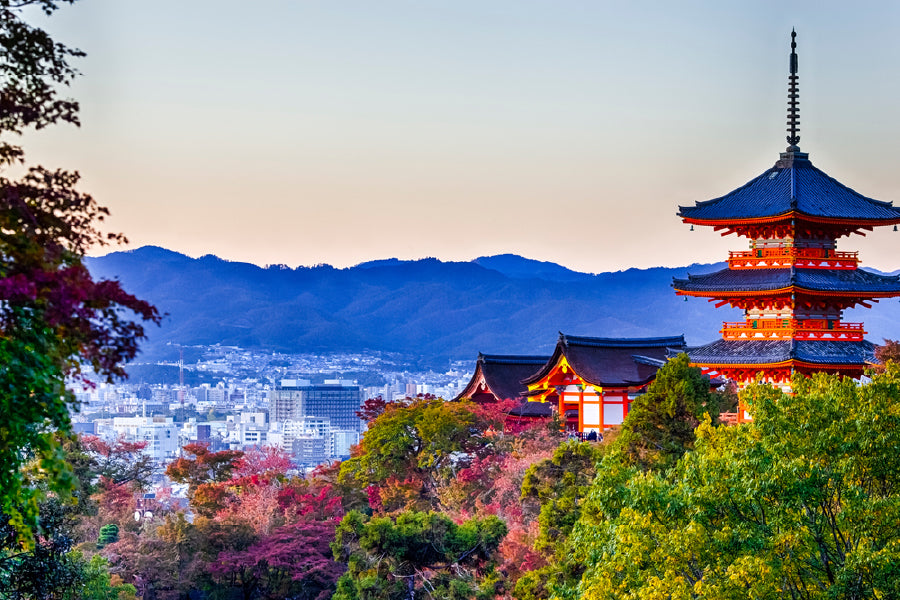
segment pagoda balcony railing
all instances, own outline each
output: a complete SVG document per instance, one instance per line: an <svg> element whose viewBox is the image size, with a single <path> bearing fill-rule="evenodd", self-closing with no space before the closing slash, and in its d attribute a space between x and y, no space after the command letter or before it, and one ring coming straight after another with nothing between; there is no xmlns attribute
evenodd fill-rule
<svg viewBox="0 0 900 600"><path fill-rule="evenodd" d="M863 340L865 333L862 323L849 323L841 322L835 319L749 319L741 322L724 322L721 332L725 340L749 340L753 339L764 340L792 339L799 340L825 340L858 341Z"/></svg>
<svg viewBox="0 0 900 600"><path fill-rule="evenodd" d="M733 251L729 253L729 269L751 269L797 267L802 268L854 269L858 267L858 252L843 252L821 248L806 248L785 247L775 248L756 249L748 251Z"/></svg>

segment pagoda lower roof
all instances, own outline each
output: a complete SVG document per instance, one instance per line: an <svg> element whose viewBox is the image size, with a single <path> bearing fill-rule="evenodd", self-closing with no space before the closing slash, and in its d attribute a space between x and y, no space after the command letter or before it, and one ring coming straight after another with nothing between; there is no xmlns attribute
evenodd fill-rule
<svg viewBox="0 0 900 600"><path fill-rule="evenodd" d="M874 344L866 340L859 341L799 340L718 340L709 344L685 349L692 363L702 365L738 365L763 366L794 361L820 365L861 365L875 361Z"/></svg>
<svg viewBox="0 0 900 600"><path fill-rule="evenodd" d="M689 222L723 224L774 219L778 217L805 216L815 220L833 220L877 224L889 224L900 221L900 208L894 207L892 203L875 200L862 195L834 179L812 165L806 153L788 152L772 167L741 187L721 197L697 203L691 207L679 207L678 216Z"/></svg>
<svg viewBox="0 0 900 600"><path fill-rule="evenodd" d="M561 333L553 354L542 369L523 381L526 385L535 383L549 375L563 357L574 372L588 384L612 387L640 386L652 380L660 366L664 365L666 357L674 350L681 350L686 346L682 335L676 336L645 338L608 338L573 336Z"/></svg>
<svg viewBox="0 0 900 600"><path fill-rule="evenodd" d="M774 292L779 290L796 289L822 293L855 293L867 296L879 296L900 294L900 276L881 275L861 269L805 269L793 267L778 269L724 269L713 273L698 275L688 275L688 279L673 279L673 286L677 291L697 293L703 295L757 292Z"/></svg>

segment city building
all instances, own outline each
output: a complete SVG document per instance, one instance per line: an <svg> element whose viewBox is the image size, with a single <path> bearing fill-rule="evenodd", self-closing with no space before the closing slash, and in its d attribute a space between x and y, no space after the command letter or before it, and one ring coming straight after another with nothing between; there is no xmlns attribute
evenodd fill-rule
<svg viewBox="0 0 900 600"><path fill-rule="evenodd" d="M329 449L329 458L342 460L350 457L350 451L352 446L359 444L361 435L359 431L332 429L329 433L330 446Z"/></svg>
<svg viewBox="0 0 900 600"><path fill-rule="evenodd" d="M313 435L306 435L293 440L291 448L291 453L294 459L299 465L309 467L315 466L326 462L329 458L329 444L327 438Z"/></svg>
<svg viewBox="0 0 900 600"><path fill-rule="evenodd" d="M679 209L678 214L686 224L711 227L724 235L732 233L749 239L749 250L730 252L726 270L674 280L674 287L678 295L706 298L720 307L727 304L744 310L744 321L723 323L721 340L687 349L692 363L710 374L732 379L742 386L758 378L788 388L793 373L808 374L819 371L859 377L874 359L874 344L864 339L864 324L843 322L844 309L900 295L900 277L881 275L860 269L857 251L838 251L837 240L855 233L863 235L875 227L900 224L900 210L889 203L867 198L818 170L799 147L798 70L795 33L792 34L789 74L787 149L773 166L741 187L721 197Z"/></svg>
<svg viewBox="0 0 900 600"><path fill-rule="evenodd" d="M112 431L114 435L123 437L126 441L135 442L146 441L147 445L143 451L155 461L165 461L176 457L180 449L179 438L179 426L174 423L172 417L115 417L112 421Z"/></svg>
<svg viewBox="0 0 900 600"><path fill-rule="evenodd" d="M329 419L331 426L339 429L361 431L362 423L356 414L363 401L361 388L352 381L338 380L326 380L324 384L314 385L304 380L283 380L282 384L270 392L270 420L274 423L289 421L298 421L305 417L320 417Z"/></svg>

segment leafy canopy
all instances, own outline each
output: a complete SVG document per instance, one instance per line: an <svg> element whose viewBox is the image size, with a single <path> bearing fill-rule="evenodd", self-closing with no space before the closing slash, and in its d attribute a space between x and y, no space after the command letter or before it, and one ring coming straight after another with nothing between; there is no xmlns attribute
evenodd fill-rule
<svg viewBox="0 0 900 600"><path fill-rule="evenodd" d="M493 556L508 530L498 517L473 518L458 525L447 516L438 513L409 511L401 513L395 518L387 517L369 518L354 510L346 515L338 528L332 548L335 560L348 564L348 571L339 580L335 600L367 599L375 600L429 598L493 598L493 589L490 584L479 580L490 568Z"/></svg>
<svg viewBox="0 0 900 600"><path fill-rule="evenodd" d="M22 17L31 6L51 15L61 2L50 0L0 0L0 390L0 412L4 417L4 428L0 429L0 509L21 533L35 527L40 490L64 493L72 486L71 469L66 465L57 432L70 433L69 410L75 408L73 395L64 388L67 377L78 377L84 364L108 379L125 375L122 364L136 355L138 342L145 336L142 322L159 322L160 316L154 307L125 292L116 281L94 281L81 259L89 249L125 240L120 234L103 234L97 226L109 212L76 188L79 174L32 165L18 181L5 174L10 165L24 162L24 149L8 139L32 127L38 129L60 122L78 123L76 102L59 96L60 89L70 84L77 73L67 60L83 54L54 41L48 33L27 23ZM45 480L45 486L36 485L36 476Z"/></svg>
<svg viewBox="0 0 900 600"><path fill-rule="evenodd" d="M791 396L767 386L753 386L742 395L755 421L735 427L713 427L708 419L697 430L696 446L669 472L641 472L613 455L602 460L580 523L574 528L569 548L588 568L577 587L568 591L588 599L636 598L802 598L812 600L831 598L900 598L900 454L900 366L888 365L887 371L866 384L823 374L793 380Z"/></svg>

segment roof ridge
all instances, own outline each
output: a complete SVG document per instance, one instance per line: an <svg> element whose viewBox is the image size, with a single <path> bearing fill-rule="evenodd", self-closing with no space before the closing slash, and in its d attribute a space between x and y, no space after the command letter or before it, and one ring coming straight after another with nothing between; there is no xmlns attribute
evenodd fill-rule
<svg viewBox="0 0 900 600"><path fill-rule="evenodd" d="M513 361L523 363L544 364L551 358L550 355L495 355L479 353L479 361L483 362L511 362Z"/></svg>
<svg viewBox="0 0 900 600"><path fill-rule="evenodd" d="M679 345L684 346L684 335L670 336L659 336L644 338L612 338L581 336L576 336L561 334L565 341L566 345L574 344L575 345L616 348L641 347L662 347L675 346Z"/></svg>

